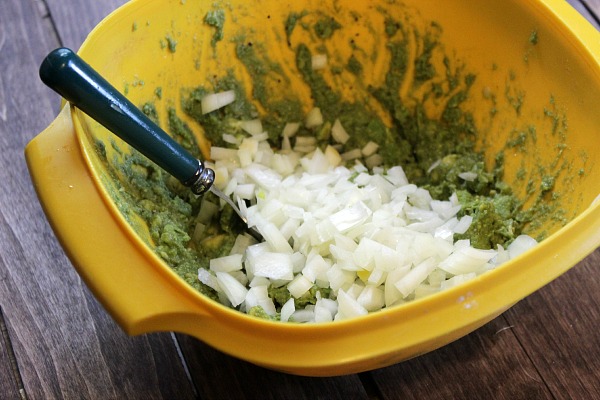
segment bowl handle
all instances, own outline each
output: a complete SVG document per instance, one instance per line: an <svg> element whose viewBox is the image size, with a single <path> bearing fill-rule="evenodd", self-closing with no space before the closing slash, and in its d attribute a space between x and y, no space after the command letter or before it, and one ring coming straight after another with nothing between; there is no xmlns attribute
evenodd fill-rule
<svg viewBox="0 0 600 400"><path fill-rule="evenodd" d="M164 277L164 272L154 266L148 256L132 243L103 201L84 160L76 136L68 103L53 122L26 146L25 155L32 181L43 209L57 237L75 268L96 297L128 334L135 334L176 329L191 318L202 318L209 315L201 306L179 291Z"/></svg>

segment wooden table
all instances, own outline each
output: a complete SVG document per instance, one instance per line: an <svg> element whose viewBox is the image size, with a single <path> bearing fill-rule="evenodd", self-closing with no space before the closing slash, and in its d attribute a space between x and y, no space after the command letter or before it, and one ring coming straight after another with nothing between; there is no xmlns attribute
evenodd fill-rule
<svg viewBox="0 0 600 400"><path fill-rule="evenodd" d="M23 156L24 145L51 122L58 111L59 99L38 80L37 69L45 54L59 45L77 48L94 25L125 0L0 0L0 205L0 398L137 399L218 399L222 398L325 399L384 399L405 398L428 399L482 398L499 399L600 399L600 249L592 254L569 272L475 332L441 349L409 361L368 373L332 378L304 378L272 372L226 356L185 335L164 333L130 337L125 335L90 293L70 265L47 222L33 190ZM572 5L598 27L600 0L571 0Z"/></svg>

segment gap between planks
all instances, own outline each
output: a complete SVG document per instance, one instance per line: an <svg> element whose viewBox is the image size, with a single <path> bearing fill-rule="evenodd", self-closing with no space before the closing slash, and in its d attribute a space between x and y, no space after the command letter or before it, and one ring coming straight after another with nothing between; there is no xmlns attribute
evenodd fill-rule
<svg viewBox="0 0 600 400"><path fill-rule="evenodd" d="M14 382L18 390L19 395L21 400L26 400L27 398L22 377L19 370L16 358L10 337L5 320L3 312L0 305L0 336L4 347L6 351L6 354L9 360L9 368L11 372Z"/></svg>

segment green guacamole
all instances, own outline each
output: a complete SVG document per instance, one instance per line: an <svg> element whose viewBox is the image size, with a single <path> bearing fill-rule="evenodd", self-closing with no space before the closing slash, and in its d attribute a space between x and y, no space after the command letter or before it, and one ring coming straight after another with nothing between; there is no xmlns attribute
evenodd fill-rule
<svg viewBox="0 0 600 400"><path fill-rule="evenodd" d="M314 105L321 109L325 123L316 130L301 126L297 136L315 136L322 147L333 143L330 133L333 122L338 118L348 132L358 132L339 151L364 147L370 141L377 142L385 167L402 165L410 182L429 190L433 198L446 200L455 192L463 208L460 215L473 215L472 228L455 239L469 239L474 247L488 249L499 244L505 246L524 231L533 218L533 213L523 211L523 204L503 180L503 154L499 153L492 168L486 168L483 154L477 151L474 143L478 133L471 114L462 108L477 77L452 67L449 58L444 59L444 71L436 70L431 57L438 47L441 28L433 22L428 30L417 35L420 52L414 60L412 89L418 89L436 77L444 77L446 82L431 84L426 97L449 97L438 119L429 119L421 102L406 104L398 94L409 69L409 31L401 22L388 17L384 23L390 62L385 71L384 83L380 87L368 86L365 92L388 114L391 124L385 122L365 102L344 100L311 65L312 52L306 43L295 43L293 50L299 76L310 90ZM236 236L246 228L228 207L209 221L198 221L202 207L215 207L219 203L210 193L201 200L152 163L134 151L131 155L123 155L119 161L107 160L116 185L115 197L124 215L138 215L148 224L153 248L182 278L198 290L214 298L216 294L197 280L198 267L208 268L209 259L229 254ZM302 103L291 94L283 100L271 91L273 87L285 87L291 78L285 75L280 65L270 60L262 44L249 42L242 35L230 39L236 44L236 56L252 78L252 94L247 98L245 86L227 71L209 85L182 90L181 104L183 112L202 127L206 137L213 145L223 147L232 146L223 140L223 134L245 136L238 121L260 118L273 146L280 147L280 133L287 122L300 121L304 118ZM311 24L305 22L309 12L289 14L284 27L288 46L295 29L305 29L319 40L326 41L343 28L332 16L322 15ZM195 156L200 157L197 143L189 126L170 107L167 121L162 121L174 138ZM234 89L237 100L229 106L207 114L201 112L201 100L208 92ZM211 43L214 48L223 40L224 11L216 9L207 13L202 22L215 30ZM339 66L360 79L365 70L354 53ZM331 291L315 287L296 301L298 307L315 303L317 292L326 299ZM291 296L285 287L271 287L270 293L278 310ZM141 107L146 115L159 122L155 106L151 101ZM550 176L542 182L542 193L552 193L554 180ZM513 149L521 145L525 138L518 134L506 146ZM259 306L249 314L270 319ZM474 173L477 178L468 180L461 177L464 172ZM99 154L106 156L106 150L99 144ZM535 44L537 36L532 33L531 43Z"/></svg>

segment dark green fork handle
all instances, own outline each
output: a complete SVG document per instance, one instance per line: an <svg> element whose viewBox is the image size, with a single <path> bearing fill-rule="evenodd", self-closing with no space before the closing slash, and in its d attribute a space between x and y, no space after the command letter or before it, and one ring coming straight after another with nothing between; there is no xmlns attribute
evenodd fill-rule
<svg viewBox="0 0 600 400"><path fill-rule="evenodd" d="M47 55L41 65L39 73L42 81L68 101L139 151L185 185L190 187L194 193L201 195L209 189L214 180L214 171L208 168L183 148L103 78L89 65L70 49L58 48Z"/></svg>

